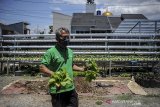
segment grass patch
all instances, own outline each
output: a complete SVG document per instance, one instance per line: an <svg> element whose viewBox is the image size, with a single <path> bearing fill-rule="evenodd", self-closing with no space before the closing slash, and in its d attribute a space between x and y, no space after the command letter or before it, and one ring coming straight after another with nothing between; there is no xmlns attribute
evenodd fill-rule
<svg viewBox="0 0 160 107"><path fill-rule="evenodd" d="M160 94L155 95L157 94L149 94L144 97L160 97Z"/></svg>
<svg viewBox="0 0 160 107"><path fill-rule="evenodd" d="M132 95L130 94L125 94L117 96L117 100L131 100L132 99Z"/></svg>
<svg viewBox="0 0 160 107"><path fill-rule="evenodd" d="M103 101L96 101L96 105L102 105Z"/></svg>

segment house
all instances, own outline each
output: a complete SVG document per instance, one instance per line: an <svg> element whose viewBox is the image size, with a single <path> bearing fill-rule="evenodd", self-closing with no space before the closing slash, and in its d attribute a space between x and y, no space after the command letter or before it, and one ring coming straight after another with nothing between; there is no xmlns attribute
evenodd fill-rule
<svg viewBox="0 0 160 107"><path fill-rule="evenodd" d="M19 22L17 23L16 23L8 25L8 26L18 33L19 34L30 34L30 29L26 28L28 27L26 26L30 24L26 22Z"/></svg>
<svg viewBox="0 0 160 107"><path fill-rule="evenodd" d="M0 34L2 35L15 34L30 34L30 29L26 28L28 27L26 26L30 24L26 22L20 22L16 23L7 25L0 23Z"/></svg>
<svg viewBox="0 0 160 107"><path fill-rule="evenodd" d="M0 24L0 35L1 35L14 34L14 30L8 26L1 23Z"/></svg>

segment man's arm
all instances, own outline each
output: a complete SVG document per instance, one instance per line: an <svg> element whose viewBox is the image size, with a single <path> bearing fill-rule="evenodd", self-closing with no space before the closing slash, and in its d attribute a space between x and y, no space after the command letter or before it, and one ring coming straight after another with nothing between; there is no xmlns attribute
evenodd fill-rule
<svg viewBox="0 0 160 107"><path fill-rule="evenodd" d="M45 65L41 64L40 66L39 64L39 68L40 72L42 72L48 75L49 76L53 75L53 71L49 70Z"/></svg>
<svg viewBox="0 0 160 107"><path fill-rule="evenodd" d="M74 64L73 66L73 70L78 71L85 71L84 68L80 67L78 67L78 66Z"/></svg>

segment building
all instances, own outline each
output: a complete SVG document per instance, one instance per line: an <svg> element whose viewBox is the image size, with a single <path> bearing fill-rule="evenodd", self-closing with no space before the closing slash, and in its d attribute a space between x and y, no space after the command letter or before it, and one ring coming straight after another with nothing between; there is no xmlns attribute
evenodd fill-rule
<svg viewBox="0 0 160 107"><path fill-rule="evenodd" d="M94 0L87 0L86 7L86 13L94 13L95 15L96 11L96 3L95 5Z"/></svg>
<svg viewBox="0 0 160 107"><path fill-rule="evenodd" d="M30 34L30 29L26 28L28 27L26 26L30 24L26 22L20 22L16 23L8 25L10 27L19 34Z"/></svg>
<svg viewBox="0 0 160 107"><path fill-rule="evenodd" d="M146 17L142 14L121 14L121 19L122 21L126 19L146 19L147 21L147 17Z"/></svg>
<svg viewBox="0 0 160 107"><path fill-rule="evenodd" d="M14 34L14 30L8 26L1 23L0 24L0 35L1 35Z"/></svg>
<svg viewBox="0 0 160 107"><path fill-rule="evenodd" d="M94 0L87 0L86 7L86 13L73 13L71 24L71 32L74 33L112 33L116 32L116 29L120 26L123 21L130 20L136 20L135 23L138 21L135 19L142 20L147 20L147 18L142 14L123 14L119 17L114 17L111 12L110 13L107 9L104 13L100 13L102 12L98 10L96 13L96 8L95 10L94 5L97 5L94 2ZM135 26L134 25L134 23L133 25L130 29Z"/></svg>
<svg viewBox="0 0 160 107"><path fill-rule="evenodd" d="M113 14L107 10L103 13L99 10L96 11L96 5L94 2L94 0L87 0L86 5L86 13L73 13L72 17L61 13L55 12L53 12L53 34L58 27L64 27L68 28L71 33L115 33L127 33L134 30L132 29L136 27L134 26L140 21L147 21L148 19L142 14L121 14L121 16L117 17L113 16ZM125 28L123 27L127 25L123 25L129 23L130 23L131 21L131 24L128 28L128 26ZM124 28L124 29L126 31L120 30ZM154 29L153 27L150 29ZM142 32L144 32L143 30Z"/></svg>
<svg viewBox="0 0 160 107"><path fill-rule="evenodd" d="M72 16L66 15L61 13L55 12L53 12L53 33L55 33L55 30L61 27L65 27L69 29L70 32L71 30L71 22Z"/></svg>
<svg viewBox="0 0 160 107"><path fill-rule="evenodd" d="M7 25L0 23L0 34L2 35L15 34L30 34L30 29L26 28L28 27L26 26L30 24L26 22L20 22L16 23Z"/></svg>
<svg viewBox="0 0 160 107"><path fill-rule="evenodd" d="M119 17L111 17L99 15L94 15L94 13L74 13L72 18L71 25L71 32L74 33L111 33L118 27L121 22L121 18Z"/></svg>

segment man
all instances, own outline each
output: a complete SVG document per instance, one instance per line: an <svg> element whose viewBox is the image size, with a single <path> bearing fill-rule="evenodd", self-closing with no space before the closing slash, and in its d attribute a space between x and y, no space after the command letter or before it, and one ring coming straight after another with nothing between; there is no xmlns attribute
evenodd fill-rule
<svg viewBox="0 0 160 107"><path fill-rule="evenodd" d="M67 46L69 42L69 33L68 29L64 28L60 28L56 30L56 36L57 44L53 47L47 50L48 51L44 54L40 67L40 71L44 73L48 74L48 76L51 76L55 74L53 73L60 70L60 69L65 67L66 70L72 80L73 80L73 70L84 71L84 68L79 67L73 64L73 53L71 49L67 48ZM75 87L73 83L72 83L70 87L68 87L61 89L57 92L56 90L56 86L49 86L52 100L52 106L55 107L78 107L78 96L75 90Z"/></svg>

